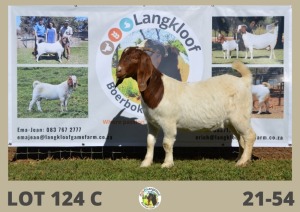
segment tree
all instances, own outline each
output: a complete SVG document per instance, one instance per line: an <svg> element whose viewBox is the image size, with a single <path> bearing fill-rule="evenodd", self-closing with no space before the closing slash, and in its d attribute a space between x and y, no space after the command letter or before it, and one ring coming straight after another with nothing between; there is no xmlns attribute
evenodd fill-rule
<svg viewBox="0 0 300 212"><path fill-rule="evenodd" d="M20 28L20 33L23 34L32 34L33 32L33 28L38 22L41 18L42 18L46 27L48 26L49 22L53 22L54 26L58 32L63 25L66 19L67 20L69 21L69 25L72 27L74 32L81 31L82 31L83 27L84 29L88 29L88 24L87 19L78 19L75 17L53 17L33 16L21 16L20 18L21 22L19 26Z"/></svg>

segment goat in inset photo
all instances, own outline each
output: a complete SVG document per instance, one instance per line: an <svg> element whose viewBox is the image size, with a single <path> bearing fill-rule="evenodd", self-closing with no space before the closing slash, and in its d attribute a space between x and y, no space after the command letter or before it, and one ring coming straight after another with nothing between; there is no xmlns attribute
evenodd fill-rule
<svg viewBox="0 0 300 212"><path fill-rule="evenodd" d="M43 99L50 100L55 100L59 99L60 101L61 108L61 112L66 111L67 111L67 108L68 100L71 95L73 91L77 87L78 83L77 77L74 75L67 77L67 80L57 85L50 84L37 81L34 81L33 84L32 100L30 102L28 110L31 111L34 104L36 103L37 106L39 111L42 112L41 104L41 100Z"/></svg>
<svg viewBox="0 0 300 212"><path fill-rule="evenodd" d="M266 82L261 83L263 84L257 85L252 85L253 103L253 108L254 106L255 101L258 101L259 112L258 110L257 114L261 114L262 112L262 107L264 103L266 108L265 114L271 114L269 111L269 107L270 107L269 103L270 95L270 84Z"/></svg>
<svg viewBox="0 0 300 212"><path fill-rule="evenodd" d="M54 43L47 43L43 42L41 43L36 42L37 48L36 62L38 62L41 55L48 53L51 54L57 54L58 61L61 63L62 62L61 58L64 51L64 45L68 42L68 38L66 37L64 37Z"/></svg>
<svg viewBox="0 0 300 212"><path fill-rule="evenodd" d="M278 32L278 26L279 25L275 26L273 33L269 32L265 33L266 34L257 35L247 32L247 26L245 25L239 25L237 31L241 33L244 43L245 47L250 51L250 59L253 59L253 49L264 49L269 48L270 50L270 54L269 59L276 59L274 49L277 42ZM246 50L245 59L249 58L248 57L248 53Z"/></svg>

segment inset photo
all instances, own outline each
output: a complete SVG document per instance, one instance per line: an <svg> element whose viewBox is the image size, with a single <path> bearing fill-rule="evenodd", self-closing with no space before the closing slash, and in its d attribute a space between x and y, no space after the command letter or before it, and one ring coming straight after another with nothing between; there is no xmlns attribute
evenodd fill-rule
<svg viewBox="0 0 300 212"><path fill-rule="evenodd" d="M16 16L17 34L17 63L20 64L88 64L88 17L54 17L32 16Z"/></svg>
<svg viewBox="0 0 300 212"><path fill-rule="evenodd" d="M246 64L284 64L284 16L274 17L267 16L245 17L227 17L221 16L219 17L212 17L212 64L228 64L237 59Z"/></svg>
<svg viewBox="0 0 300 212"><path fill-rule="evenodd" d="M88 118L88 72L87 68L56 68L44 67L40 68L32 67L19 67L17 72L18 76L17 95L17 106L18 118Z"/></svg>
<svg viewBox="0 0 300 212"><path fill-rule="evenodd" d="M253 103L252 118L268 118L283 119L284 117L284 72L283 68L279 67L264 67L254 68L250 68L253 75L252 95L253 99ZM212 76L216 76L225 74L229 74L239 76L239 73L231 68L220 67L216 67L212 69Z"/></svg>

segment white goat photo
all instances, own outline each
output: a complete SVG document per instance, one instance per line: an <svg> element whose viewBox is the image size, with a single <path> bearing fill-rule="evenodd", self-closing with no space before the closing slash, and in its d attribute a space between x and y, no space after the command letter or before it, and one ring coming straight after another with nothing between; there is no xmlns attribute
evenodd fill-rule
<svg viewBox="0 0 300 212"><path fill-rule="evenodd" d="M36 42L37 48L36 62L38 62L41 55L46 54L52 54L50 53L56 54L59 62L61 63L62 61L62 57L64 50L64 44L65 46L68 41L68 38L66 37L64 37L54 43L46 43L44 42L40 43Z"/></svg>
<svg viewBox="0 0 300 212"><path fill-rule="evenodd" d="M28 111L31 111L34 104L36 103L38 110L38 111L43 112L41 106L41 101L42 99L51 100L60 100L61 112L66 111L67 111L68 100L70 97L72 93L76 88L78 84L77 76L73 75L67 78L67 80L57 85L50 84L37 81L34 81L33 84L32 100L30 101Z"/></svg>
<svg viewBox="0 0 300 212"><path fill-rule="evenodd" d="M177 129L183 129L191 131L211 131L225 127L229 128L239 141L239 154L237 160L236 166L245 166L251 159L253 146L256 139L256 135L251 125L252 101L251 84L252 86L252 75L249 69L243 63L236 61L231 66L243 76L241 78L230 75L224 75L207 79L209 80L193 83L184 83L167 76L163 74L155 68L151 62L150 56L146 53L146 49L135 47L127 47L122 54L117 69L116 76L117 78L116 87L123 82L125 78L132 78L137 81L139 90L141 94L141 102L144 114L147 121L148 132L147 139L147 152L144 160L140 166L147 167L153 163L154 147L159 130L162 129L164 134L163 143L163 147L165 151L165 159L162 167L168 168L174 166L173 157L173 146L176 139Z"/></svg>
<svg viewBox="0 0 300 212"><path fill-rule="evenodd" d="M253 49L264 49L269 48L270 50L270 54L269 59L276 59L274 49L277 42L278 32L278 25L274 28L273 32L268 32L264 34L258 35L257 35L247 32L247 26L245 25L239 25L237 31L241 33L243 38L244 44L247 50L246 49L245 59L249 58L248 57L248 49L250 53L250 59L253 59Z"/></svg>
<svg viewBox="0 0 300 212"><path fill-rule="evenodd" d="M235 16L219 16L212 18L212 35L211 39L212 49L212 64L231 64L236 58L240 58L240 61L246 64L284 64L285 33L285 29L284 25L285 21L285 16L241 16L243 17Z"/></svg>

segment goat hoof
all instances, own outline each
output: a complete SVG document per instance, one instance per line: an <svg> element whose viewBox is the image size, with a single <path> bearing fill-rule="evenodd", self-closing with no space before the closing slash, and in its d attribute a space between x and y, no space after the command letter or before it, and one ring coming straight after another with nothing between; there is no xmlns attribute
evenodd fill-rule
<svg viewBox="0 0 300 212"><path fill-rule="evenodd" d="M152 162L150 161L151 162L147 161L144 160L141 164L140 167L147 167L151 166Z"/></svg>
<svg viewBox="0 0 300 212"><path fill-rule="evenodd" d="M238 162L240 160L241 156L239 156L233 161Z"/></svg>
<svg viewBox="0 0 300 212"><path fill-rule="evenodd" d="M237 167L245 167L248 163L250 161L242 161L241 160L237 161L238 162L234 165Z"/></svg>
<svg viewBox="0 0 300 212"><path fill-rule="evenodd" d="M174 164L173 162L167 162L169 163L166 162L162 164L161 167L162 168L170 168L175 165Z"/></svg>

